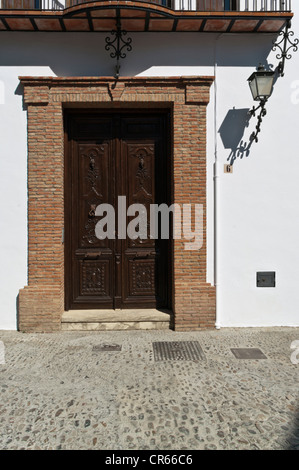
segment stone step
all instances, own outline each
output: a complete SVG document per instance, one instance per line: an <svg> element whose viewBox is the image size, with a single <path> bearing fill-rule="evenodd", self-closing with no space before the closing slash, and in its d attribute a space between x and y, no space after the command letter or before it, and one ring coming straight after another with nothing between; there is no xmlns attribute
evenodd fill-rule
<svg viewBox="0 0 299 470"><path fill-rule="evenodd" d="M72 310L64 312L62 316L62 330L65 331L110 330L147 330L170 329L171 312L166 310L146 309L118 309L116 310Z"/></svg>

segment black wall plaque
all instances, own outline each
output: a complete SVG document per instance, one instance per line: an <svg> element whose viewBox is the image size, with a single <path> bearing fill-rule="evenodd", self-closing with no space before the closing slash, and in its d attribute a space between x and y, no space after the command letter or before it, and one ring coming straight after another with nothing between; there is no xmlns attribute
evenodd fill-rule
<svg viewBox="0 0 299 470"><path fill-rule="evenodd" d="M257 272L257 287L275 287L275 272Z"/></svg>

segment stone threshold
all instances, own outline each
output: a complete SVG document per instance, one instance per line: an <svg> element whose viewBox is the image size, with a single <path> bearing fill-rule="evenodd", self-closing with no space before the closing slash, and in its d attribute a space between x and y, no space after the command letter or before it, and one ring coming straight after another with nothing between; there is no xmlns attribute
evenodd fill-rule
<svg viewBox="0 0 299 470"><path fill-rule="evenodd" d="M170 328L171 312L166 310L146 309L118 309L116 310L71 310L63 313L61 327L63 331L84 331L95 330L99 331L112 330L151 330L168 329Z"/></svg>

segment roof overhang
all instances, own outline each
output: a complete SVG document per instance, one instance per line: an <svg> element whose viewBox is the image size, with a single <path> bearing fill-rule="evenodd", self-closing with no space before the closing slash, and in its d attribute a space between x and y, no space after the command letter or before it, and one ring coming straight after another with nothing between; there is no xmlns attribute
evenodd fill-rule
<svg viewBox="0 0 299 470"><path fill-rule="evenodd" d="M215 12L187 11L174 10L155 4L142 1L119 1L107 0L107 1L83 3L63 10L0 10L0 31L26 31L57 32L106 32L116 29L116 20L120 19L121 28L129 32L190 32L219 33L277 33L283 29L288 21L292 19L294 13L288 12Z"/></svg>

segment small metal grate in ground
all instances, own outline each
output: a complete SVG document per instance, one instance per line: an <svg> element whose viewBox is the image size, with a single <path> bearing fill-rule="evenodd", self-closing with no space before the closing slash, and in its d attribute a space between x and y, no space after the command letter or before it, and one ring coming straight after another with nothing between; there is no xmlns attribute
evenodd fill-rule
<svg viewBox="0 0 299 470"><path fill-rule="evenodd" d="M231 350L234 355L237 359L267 359L267 358L260 349L256 348L232 348Z"/></svg>
<svg viewBox="0 0 299 470"><path fill-rule="evenodd" d="M199 343L195 341L180 341L178 342L154 342L153 345L154 357L155 361L170 361L199 360L204 360L205 356Z"/></svg>
<svg viewBox="0 0 299 470"><path fill-rule="evenodd" d="M121 345L115 344L99 344L101 345L97 345L93 346L92 351L95 352L113 351L121 351Z"/></svg>

